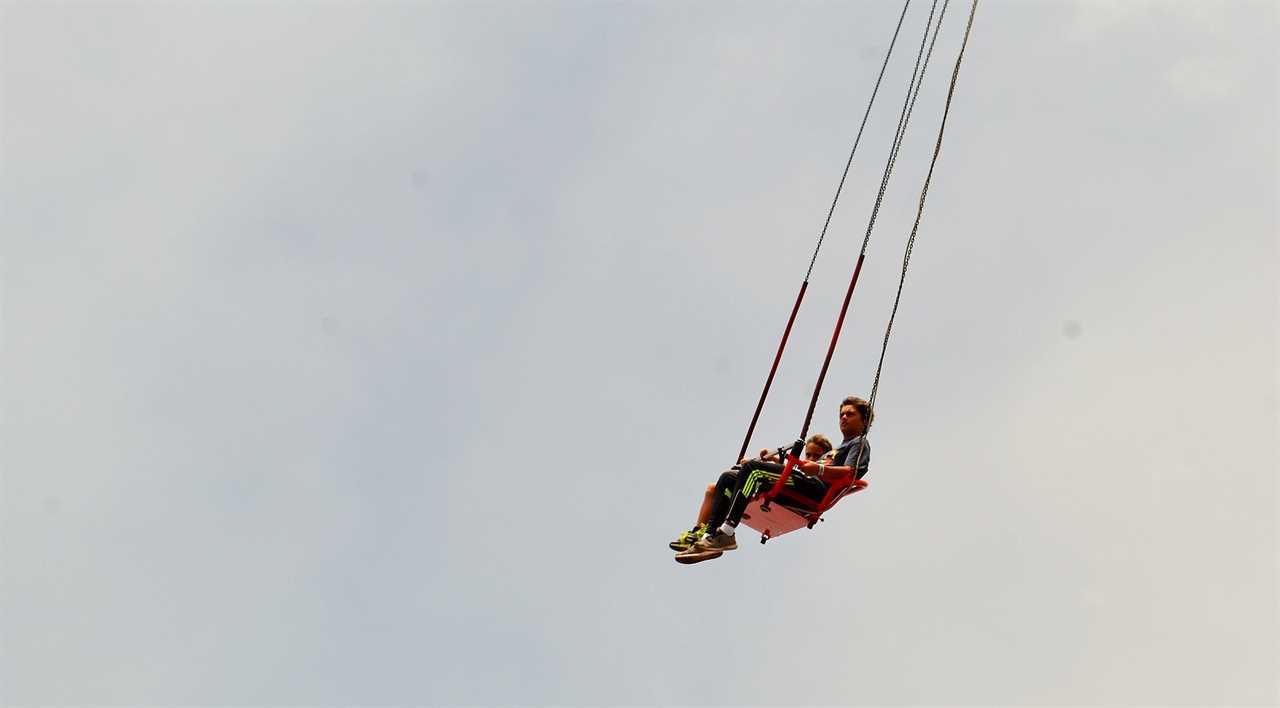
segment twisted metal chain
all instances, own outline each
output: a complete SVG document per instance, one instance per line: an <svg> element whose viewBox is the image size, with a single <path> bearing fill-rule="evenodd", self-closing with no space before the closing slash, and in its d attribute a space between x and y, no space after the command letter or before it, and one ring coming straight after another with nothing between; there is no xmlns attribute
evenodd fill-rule
<svg viewBox="0 0 1280 708"><path fill-rule="evenodd" d="M937 9L937 0L933 1L930 12L920 44L904 104L900 114L898 124L877 195L867 226L861 250L862 255L866 253L877 218L905 135L906 129L914 108L915 102L932 54L933 45L936 41L949 0L945 1L936 28L933 24L934 15ZM929 42L930 29L933 29L933 42ZM926 43L930 50L925 54Z"/></svg>
<svg viewBox="0 0 1280 708"><path fill-rule="evenodd" d="M910 259L918 233L928 192L942 146L946 126L962 61L970 36L979 0L972 0L963 40L955 62L945 103L942 117L929 169L920 194L917 211L911 232L906 244L898 287L883 341L881 352L868 402L873 410L879 387L888 345L904 287Z"/></svg>
<svg viewBox="0 0 1280 708"><path fill-rule="evenodd" d="M947 4L943 5L943 14L939 14L936 28L933 22L937 8L938 0L933 0L924 28L904 103L900 113L894 139L882 178L878 195L868 224L861 251L857 260L850 285L839 313L829 348L819 373L800 433L802 439L806 436L828 371L866 254L872 231L910 119L915 102L932 54L933 43L929 42L931 29L935 43L941 27ZM930 51L925 55L926 44Z"/></svg>
<svg viewBox="0 0 1280 708"><path fill-rule="evenodd" d="M904 4L889 46L883 61L872 93L863 116L852 148L840 179L832 202L829 209L807 271L805 277L805 282L809 279L831 222L837 204L840 197L873 106L902 27L904 19L910 4L912 0L906 0Z"/></svg>

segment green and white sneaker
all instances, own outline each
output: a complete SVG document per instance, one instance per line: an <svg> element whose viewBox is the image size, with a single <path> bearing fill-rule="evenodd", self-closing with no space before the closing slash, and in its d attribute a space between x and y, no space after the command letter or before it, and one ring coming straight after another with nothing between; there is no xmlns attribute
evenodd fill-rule
<svg viewBox="0 0 1280 708"><path fill-rule="evenodd" d="M669 549L679 552L687 551L700 539L707 533L707 526L703 524L681 534L674 540L669 543Z"/></svg>

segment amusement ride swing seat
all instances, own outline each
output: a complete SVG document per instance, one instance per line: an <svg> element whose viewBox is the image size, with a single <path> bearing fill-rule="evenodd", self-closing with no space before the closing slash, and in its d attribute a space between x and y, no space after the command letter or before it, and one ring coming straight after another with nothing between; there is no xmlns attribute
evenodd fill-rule
<svg viewBox="0 0 1280 708"><path fill-rule="evenodd" d="M830 486L823 499L818 502L785 488L766 492L749 504L743 514L742 523L760 533L762 545L772 538L805 527L811 529L821 520L823 515L845 497L866 489L868 484L865 480L857 480L839 482Z"/></svg>
<svg viewBox="0 0 1280 708"><path fill-rule="evenodd" d="M743 524L761 534L761 545L771 538L785 534L803 527L811 529L823 519L823 515L845 497L866 489L869 485L866 481L851 474L841 475L828 482L826 491L821 500L816 500L799 492L794 486L787 486L793 470L798 470L801 462L794 454L799 448L798 442L789 454L785 448L778 449L776 453L779 459L786 459L778 479L767 489L748 502L741 518ZM855 453L855 458L860 458L862 454L860 447Z"/></svg>

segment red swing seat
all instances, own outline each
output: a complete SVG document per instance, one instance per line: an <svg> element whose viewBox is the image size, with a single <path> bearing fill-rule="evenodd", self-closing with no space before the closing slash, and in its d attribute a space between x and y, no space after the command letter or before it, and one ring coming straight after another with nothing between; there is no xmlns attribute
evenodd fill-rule
<svg viewBox="0 0 1280 708"><path fill-rule="evenodd" d="M769 490L750 502L742 516L742 523L760 533L762 545L772 538L806 527L811 529L822 519L822 515L843 498L865 489L869 484L862 479L851 479L830 485L822 501L817 502L781 485Z"/></svg>

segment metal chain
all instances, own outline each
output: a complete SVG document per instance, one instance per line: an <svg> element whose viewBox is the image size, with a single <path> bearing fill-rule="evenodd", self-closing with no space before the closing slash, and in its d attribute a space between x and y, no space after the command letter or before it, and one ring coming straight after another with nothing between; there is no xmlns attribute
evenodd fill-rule
<svg viewBox="0 0 1280 708"><path fill-rule="evenodd" d="M903 106L900 113L894 139L882 178L879 192L868 224L861 251L857 260L850 285L839 313L829 348L820 370L799 436L801 440L807 435L816 407L866 254L874 224L899 152L918 92L930 59L933 45L929 42L931 29L935 43L944 16L940 15L935 29L933 22L939 0L933 0L924 29ZM931 50L925 55L926 44Z"/></svg>
<svg viewBox="0 0 1280 708"><path fill-rule="evenodd" d="M862 255L866 253L891 175L897 159L914 106L915 101L932 53L932 43L929 44L929 53L925 56L925 49L933 23L934 14L937 8L937 0L934 0L922 37L911 79L895 133L877 196L867 226L861 250ZM935 42L942 23L941 15L932 35ZM944 2L943 15L949 1ZM924 55L924 62L922 67L921 60Z"/></svg>
<svg viewBox="0 0 1280 708"><path fill-rule="evenodd" d="M906 0L886 54L854 142L822 229L804 280L808 281L821 248L850 169L868 119L883 79L910 4L912 0Z"/></svg>
<svg viewBox="0 0 1280 708"><path fill-rule="evenodd" d="M957 82L962 60L969 40L979 0L972 0L971 8L967 22L964 37L953 70L932 158L920 195L917 212L910 235L905 248L900 278L892 310L886 329L881 352L868 402L873 411L880 382L888 345L904 287L910 259L918 233L930 184L942 146L945 129ZM869 432L869 420L866 427Z"/></svg>
<svg viewBox="0 0 1280 708"><path fill-rule="evenodd" d="M905 0L904 5L883 62L848 159L804 278L770 370L738 455L735 460L739 460L746 453L775 376L797 314L806 291L812 271L822 245L866 125L902 27L905 16L911 0Z"/></svg>

